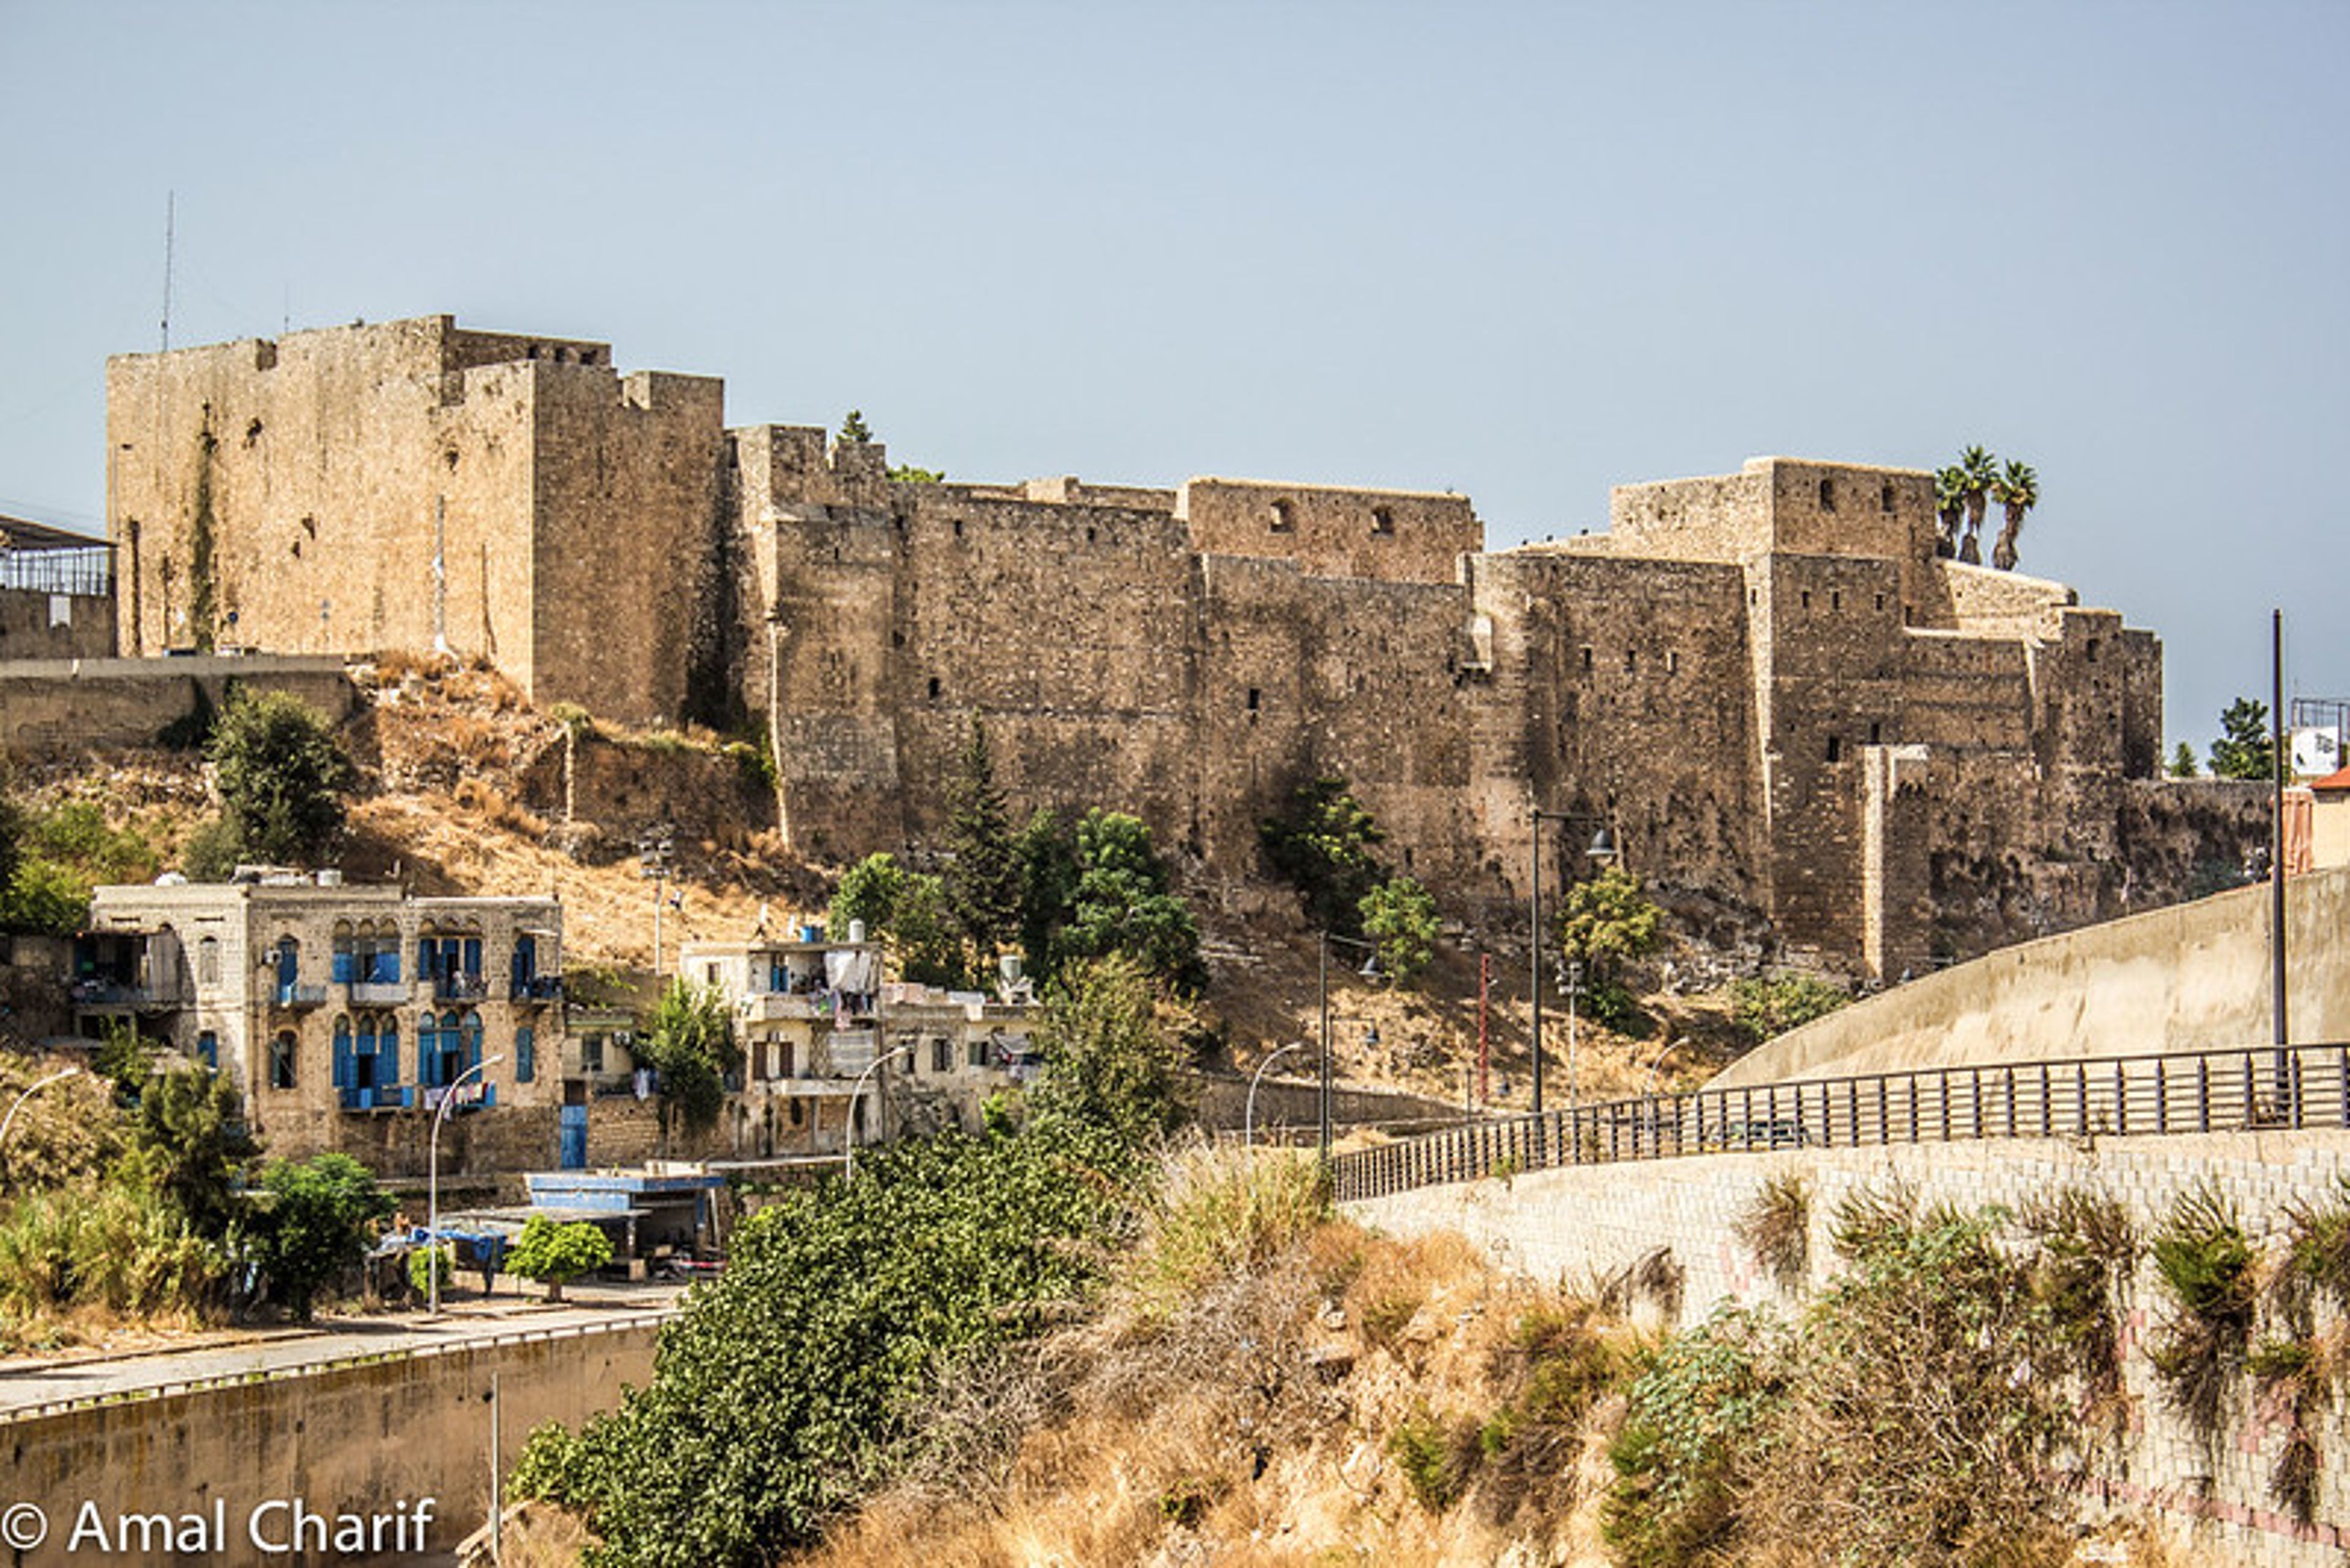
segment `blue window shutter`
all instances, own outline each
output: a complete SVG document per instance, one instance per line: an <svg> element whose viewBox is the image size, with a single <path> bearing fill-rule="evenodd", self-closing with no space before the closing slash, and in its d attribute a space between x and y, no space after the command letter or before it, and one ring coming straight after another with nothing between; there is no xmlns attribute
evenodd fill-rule
<svg viewBox="0 0 2350 1568"><path fill-rule="evenodd" d="M353 1075L349 1036L338 1032L333 1041L332 1085L339 1090L351 1087Z"/></svg>
<svg viewBox="0 0 2350 1568"><path fill-rule="evenodd" d="M516 1060L515 1077L517 1084L533 1082L535 1075L535 1034L531 1025L522 1025L516 1031Z"/></svg>
<svg viewBox="0 0 2350 1568"><path fill-rule="evenodd" d="M400 1075L399 1058L399 1026L395 1018L384 1022L379 1047L380 1062L378 1076L380 1083L388 1085L398 1084Z"/></svg>

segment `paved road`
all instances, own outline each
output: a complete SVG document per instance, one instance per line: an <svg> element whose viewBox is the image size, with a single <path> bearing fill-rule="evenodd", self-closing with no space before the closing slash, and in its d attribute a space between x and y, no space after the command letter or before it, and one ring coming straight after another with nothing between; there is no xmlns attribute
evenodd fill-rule
<svg viewBox="0 0 2350 1568"><path fill-rule="evenodd" d="M31 1407L191 1382L289 1369L357 1356L392 1354L500 1335L596 1323L636 1321L672 1313L681 1292L676 1286L575 1284L567 1289L567 1303L557 1307L513 1295L466 1296L444 1304L444 1316L437 1322L423 1322L421 1313L331 1320L312 1328L272 1328L242 1334L213 1336L188 1349L0 1360L0 1418Z"/></svg>

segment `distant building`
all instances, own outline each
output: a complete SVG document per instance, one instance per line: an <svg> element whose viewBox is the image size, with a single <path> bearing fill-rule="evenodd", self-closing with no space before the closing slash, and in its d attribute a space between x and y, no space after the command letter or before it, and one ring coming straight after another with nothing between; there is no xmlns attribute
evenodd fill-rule
<svg viewBox="0 0 2350 1568"><path fill-rule="evenodd" d="M1032 1004L884 980L879 943L825 941L816 928L806 927L796 939L686 942L681 951L680 972L688 982L714 988L724 996L744 1058L737 1115L756 1127L755 1149L762 1156L839 1153L852 1124L860 1140L890 1136L909 1122L925 1127L954 1123L976 1130L985 1097L1033 1075ZM882 1058L860 1097L856 1083Z"/></svg>
<svg viewBox="0 0 2350 1568"><path fill-rule="evenodd" d="M562 909L552 898L411 898L394 886L343 886L334 875L279 873L237 883L99 887L88 929L76 942L72 992L78 1033L92 1039L125 1023L228 1075L244 1096L249 1116L274 1153L292 1157L337 1148L383 1166L385 1149L423 1137L407 1123L433 1112L469 1068L489 1065L457 1091L461 1105L489 1110L556 1106L566 1057L561 992ZM516 1149L515 1164L546 1164L556 1150Z"/></svg>

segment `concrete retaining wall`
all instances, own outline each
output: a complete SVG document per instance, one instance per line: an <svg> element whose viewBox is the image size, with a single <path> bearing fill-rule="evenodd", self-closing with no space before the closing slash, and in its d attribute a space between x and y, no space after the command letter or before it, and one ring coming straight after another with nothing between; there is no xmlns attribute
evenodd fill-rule
<svg viewBox="0 0 2350 1568"><path fill-rule="evenodd" d="M338 724L355 710L357 697L339 658L255 656L147 659L33 659L0 665L0 742L15 760L68 757L85 752L151 746L160 731L192 711L200 691L217 709L232 681L249 690L289 691Z"/></svg>
<svg viewBox="0 0 2350 1568"><path fill-rule="evenodd" d="M34 1504L48 1521L46 1542L8 1558L18 1568L62 1568L76 1563L325 1563L348 1560L343 1552L271 1556L255 1548L248 1532L255 1508L298 1500L314 1514L387 1515L410 1521L408 1546L444 1554L486 1520L489 1491L492 1376L497 1379L500 1464L510 1470L532 1428L551 1419L573 1426L619 1403L623 1387L650 1382L659 1320L639 1315L616 1324L460 1345L422 1354L338 1364L0 1421L0 1445L11 1457L0 1491L0 1533L10 1530L8 1511ZM123 1550L116 1522L121 1514L170 1515L182 1532L188 1515L200 1520L206 1551L182 1554ZM86 1535L77 1550L66 1551L85 1502L95 1503L109 1532L104 1552ZM283 1507L260 1520L265 1540L283 1538L290 1520ZM417 1501L434 1499L430 1525L413 1523ZM225 1522L225 1539L210 1539L213 1522Z"/></svg>
<svg viewBox="0 0 2350 1568"><path fill-rule="evenodd" d="M1775 1287L1735 1237L1735 1226L1769 1176L1792 1172L1804 1177L1811 1197L1811 1284L1835 1269L1829 1230L1844 1199L1898 1180L1914 1185L1925 1205L1947 1201L1965 1211L2051 1197L2069 1185L2103 1191L2128 1204L2146 1236L2161 1228L2178 1192L2207 1178L2235 1202L2255 1241L2278 1239L2293 1200L2333 1200L2350 1165L2350 1139L2340 1133L2277 1132L2134 1139L1998 1141L1856 1149L1811 1149L1579 1168L1417 1190L1347 1206L1355 1218L1399 1235L1458 1230L1508 1269L1577 1286L1663 1245L1687 1272L1679 1322L1694 1324L1724 1301L1752 1304L1772 1301ZM2190 1561L2295 1568L2339 1564L2350 1542L2350 1430L2333 1421L2320 1438L2323 1469L2318 1528L2298 1528L2268 1498L2265 1482L2283 1438L2283 1427L2244 1389L2216 1467L2168 1411L2142 1352L2146 1334L2161 1324L2165 1303L2148 1262L2136 1280L2126 1333L2130 1389L2140 1419L2116 1493L2129 1507L2155 1509L2176 1528Z"/></svg>
<svg viewBox="0 0 2350 1568"><path fill-rule="evenodd" d="M2271 1041L2270 889L2260 885L2017 946L1895 988L1787 1033L1752 1053L1713 1080L1709 1087L1981 1063L2211 1049ZM2350 1036L2350 867L2293 878L2288 885L2289 1017L2293 1042L2324 1044Z"/></svg>

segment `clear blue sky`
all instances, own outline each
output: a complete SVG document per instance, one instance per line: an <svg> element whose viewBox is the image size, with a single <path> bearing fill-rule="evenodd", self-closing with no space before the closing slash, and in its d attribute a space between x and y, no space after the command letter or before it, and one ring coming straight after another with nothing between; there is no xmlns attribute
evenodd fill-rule
<svg viewBox="0 0 2350 1568"><path fill-rule="evenodd" d="M2046 498L2025 529L2022 564L2165 636L2170 736L2208 742L2230 696L2267 691L2268 609L2286 608L2293 689L2350 698L2350 4L1227 4L132 5L1 0L0 509L103 526L102 360L157 344L166 192L178 201L174 343L445 311L476 326L610 339L620 365L723 375L731 421L829 423L859 406L898 457L980 480L1056 473L1159 484L1206 472L1466 491L1497 545L1604 524L1610 483L1728 470L1762 452L1937 467L1971 440L2036 465Z"/></svg>

